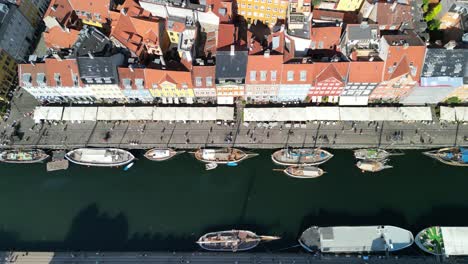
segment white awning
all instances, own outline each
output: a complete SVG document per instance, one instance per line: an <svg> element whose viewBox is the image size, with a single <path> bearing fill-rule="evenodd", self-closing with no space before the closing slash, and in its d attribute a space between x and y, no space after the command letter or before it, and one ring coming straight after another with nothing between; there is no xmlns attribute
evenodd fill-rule
<svg viewBox="0 0 468 264"><path fill-rule="evenodd" d="M105 121L107 120L111 120L111 116L113 109L112 111L112 107L98 107L97 114L97 120L101 120Z"/></svg>
<svg viewBox="0 0 468 264"><path fill-rule="evenodd" d="M86 121L96 121L97 117L97 115L98 107L84 107L84 111L83 120Z"/></svg>
<svg viewBox="0 0 468 264"><path fill-rule="evenodd" d="M48 110L49 112L48 107L41 107L39 106L35 108L34 113L34 119L37 124L38 122L39 124L40 120L47 120Z"/></svg>
<svg viewBox="0 0 468 264"><path fill-rule="evenodd" d="M217 107L216 120L219 120L230 121L234 119L234 108L232 107Z"/></svg>
<svg viewBox="0 0 468 264"><path fill-rule="evenodd" d="M209 121L213 121L217 119L217 108L215 107L203 107L202 109L201 107L203 114L203 120Z"/></svg>
<svg viewBox="0 0 468 264"><path fill-rule="evenodd" d="M468 121L468 107L455 107L456 119L459 121Z"/></svg>
<svg viewBox="0 0 468 264"><path fill-rule="evenodd" d="M190 119L189 118L190 109L186 107L176 107L175 110L175 120L185 121Z"/></svg>
<svg viewBox="0 0 468 264"><path fill-rule="evenodd" d="M189 115L187 120L197 121L197 120L201 121L205 120L203 114L203 110L202 108L194 107L190 107L189 111Z"/></svg>
<svg viewBox="0 0 468 264"><path fill-rule="evenodd" d="M345 121L369 121L370 119L369 108L365 107L341 107L340 110L340 120Z"/></svg>
<svg viewBox="0 0 468 264"><path fill-rule="evenodd" d="M445 250L445 254L449 256L453 256L468 255L468 227L441 227L442 235L444 243Z"/></svg>
<svg viewBox="0 0 468 264"><path fill-rule="evenodd" d="M81 121L84 119L84 115L85 107L64 107L63 115L62 116L62 120L69 121Z"/></svg>
<svg viewBox="0 0 468 264"><path fill-rule="evenodd" d="M47 120L62 120L63 108L64 107L48 107Z"/></svg>
<svg viewBox="0 0 468 264"><path fill-rule="evenodd" d="M218 97L217 100L217 104L222 105L230 105L234 104L234 97Z"/></svg>
<svg viewBox="0 0 468 264"><path fill-rule="evenodd" d="M325 121L335 121L340 120L340 112L339 107L306 107L306 115L307 115L306 119L310 121L316 121L314 120Z"/></svg>
<svg viewBox="0 0 468 264"><path fill-rule="evenodd" d="M440 108L440 120L454 122L452 121L456 121L456 113L455 108L442 106Z"/></svg>
<svg viewBox="0 0 468 264"><path fill-rule="evenodd" d="M172 121L177 120L176 117L176 108L174 107L163 107L159 108L161 112L161 118L158 120Z"/></svg>
<svg viewBox="0 0 468 264"><path fill-rule="evenodd" d="M135 118L132 120L152 120L153 118L153 107L127 107L128 116Z"/></svg>

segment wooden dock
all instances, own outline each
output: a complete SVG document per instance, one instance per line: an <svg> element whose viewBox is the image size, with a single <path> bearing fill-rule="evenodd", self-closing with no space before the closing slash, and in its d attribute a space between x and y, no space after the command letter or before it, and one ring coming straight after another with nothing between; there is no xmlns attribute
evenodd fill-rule
<svg viewBox="0 0 468 264"><path fill-rule="evenodd" d="M47 170L48 172L60 170L64 170L68 169L69 165L69 161L66 159L65 158L65 151L57 150L59 151L53 151L52 160L53 161L48 162L47 165Z"/></svg>

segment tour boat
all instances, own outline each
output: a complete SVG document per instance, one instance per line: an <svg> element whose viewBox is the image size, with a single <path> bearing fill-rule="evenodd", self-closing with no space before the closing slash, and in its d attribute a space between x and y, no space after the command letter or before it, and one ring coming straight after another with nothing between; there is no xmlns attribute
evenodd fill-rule
<svg viewBox="0 0 468 264"><path fill-rule="evenodd" d="M10 163L34 163L41 162L48 158L49 156L43 150L39 149L19 150L15 149L11 149L9 150L5 150L0 153L0 160L1 162Z"/></svg>
<svg viewBox="0 0 468 264"><path fill-rule="evenodd" d="M185 152L183 151L176 151L170 148L154 148L149 150L143 155L148 159L154 161L165 161L173 157L178 154Z"/></svg>
<svg viewBox="0 0 468 264"><path fill-rule="evenodd" d="M68 160L76 164L88 166L108 167L121 166L125 165L133 161L135 158L130 152L125 150L112 148L80 148L68 152L65 156Z"/></svg>
<svg viewBox="0 0 468 264"><path fill-rule="evenodd" d="M313 226L304 231L299 239L300 245L309 252L315 252L319 251L323 253L353 253L397 251L408 247L412 245L414 241L414 237L410 231L398 227L388 226L344 226L322 227Z"/></svg>
<svg viewBox="0 0 468 264"><path fill-rule="evenodd" d="M422 250L428 253L435 255L457 256L468 255L468 227L450 227L432 226L424 229L417 234L415 240L416 245Z"/></svg>
<svg viewBox="0 0 468 264"><path fill-rule="evenodd" d="M212 170L216 168L217 168L218 164L214 162L210 162L212 163L206 163L205 165L205 169L208 170Z"/></svg>
<svg viewBox="0 0 468 264"><path fill-rule="evenodd" d="M460 147L452 147L448 148L444 148L437 150L425 152L422 153L437 160L445 164L455 166L468 166L468 148Z"/></svg>
<svg viewBox="0 0 468 264"><path fill-rule="evenodd" d="M365 160L383 160L388 158L391 154L385 150L376 148L371 148L369 149L360 149L354 150L354 155L356 159Z"/></svg>
<svg viewBox="0 0 468 264"><path fill-rule="evenodd" d="M202 236L196 243L200 245L203 249L211 251L229 251L233 252L250 250L254 248L262 241L270 241L280 239L279 237L273 236L259 236L251 231L237 230L232 230L228 231L223 231L208 233Z"/></svg>
<svg viewBox="0 0 468 264"><path fill-rule="evenodd" d="M195 158L200 161L208 163L227 164L239 163L241 161L247 158L257 154L248 154L241 150L234 148L224 148L220 149L200 149L194 152Z"/></svg>
<svg viewBox="0 0 468 264"><path fill-rule="evenodd" d="M317 167L311 166L291 166L285 169L284 168L284 173L289 176L291 177L298 178L316 178L322 176L325 172L321 169Z"/></svg>
<svg viewBox="0 0 468 264"><path fill-rule="evenodd" d="M309 149L305 148L299 149L284 148L273 153L271 157L274 163L285 166L296 165L311 166L318 165L324 163L333 157L333 155L327 151L319 148Z"/></svg>
<svg viewBox="0 0 468 264"><path fill-rule="evenodd" d="M381 171L385 169L392 168L392 166L388 165L385 164L387 160L382 161L372 160L362 160L357 162L356 166L364 172L364 171L371 172L377 172Z"/></svg>

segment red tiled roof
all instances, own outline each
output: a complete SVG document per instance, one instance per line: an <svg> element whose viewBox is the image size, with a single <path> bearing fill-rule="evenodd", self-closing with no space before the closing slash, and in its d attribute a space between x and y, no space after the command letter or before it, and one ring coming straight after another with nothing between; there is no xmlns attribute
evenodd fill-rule
<svg viewBox="0 0 468 264"><path fill-rule="evenodd" d="M52 0L49 5L49 6L44 15L44 17L50 16L51 17L55 17L60 24L66 26L68 21L71 17L73 14L73 8L68 0Z"/></svg>
<svg viewBox="0 0 468 264"><path fill-rule="evenodd" d="M321 49L328 49L332 50L333 49L337 46L339 46L340 39L341 35L341 27L312 27L310 37L311 41L315 42L315 49L319 49L319 47L318 48L320 42L324 43L323 44L323 48L320 48Z"/></svg>
<svg viewBox="0 0 468 264"><path fill-rule="evenodd" d="M390 26L395 25L399 26L396 29L403 23L412 21L411 6L407 5L399 4L395 1L396 4L395 7L393 3L377 2L370 16L374 15L372 13L376 12L375 17L375 22L381 26ZM392 6L394 7L392 12Z"/></svg>
<svg viewBox="0 0 468 264"><path fill-rule="evenodd" d="M158 20L147 20L147 19L131 17L127 15L121 14L118 21L115 25L112 30L111 35L133 52L138 56L140 56L144 49L144 43L147 42L153 43L157 45L159 41L158 37L159 35L159 29Z"/></svg>
<svg viewBox="0 0 468 264"><path fill-rule="evenodd" d="M145 69L141 68L132 68L134 69L123 67L119 67L118 70L120 85L121 89L127 89L125 88L123 80L126 79L130 79L132 89L134 90L138 89L136 85L136 79L140 79L145 80ZM145 88L147 88L146 86L145 84Z"/></svg>
<svg viewBox="0 0 468 264"><path fill-rule="evenodd" d="M410 73L410 70L406 56L403 56L403 57L394 70L391 74L389 78L389 79L393 79Z"/></svg>
<svg viewBox="0 0 468 264"><path fill-rule="evenodd" d="M106 23L107 22L107 18L110 18L110 8L111 0L68 0L75 11L89 12L90 13L92 18L94 19L95 18L95 14L99 14L101 19L97 20L102 23ZM87 17L83 15L80 14L79 17L83 19L87 19Z"/></svg>
<svg viewBox="0 0 468 264"><path fill-rule="evenodd" d="M357 23L357 17L355 13L353 12L343 12L334 10L314 9L313 12L313 19L316 20L322 20L335 22L336 21L343 22L348 24L352 24Z"/></svg>
<svg viewBox="0 0 468 264"><path fill-rule="evenodd" d="M76 59L68 59L58 60L50 58L45 60L46 70L46 77L48 85L53 86L57 86L55 79L55 74L60 74L61 86L70 87L74 86L73 79L73 75L78 76L79 86L82 86L79 76L78 65L77 64Z"/></svg>
<svg viewBox="0 0 468 264"><path fill-rule="evenodd" d="M282 70L278 69L281 73L281 80L280 80L282 84L311 84L314 78L315 68L315 64L309 63L303 64L297 63L291 64L293 63L282 64ZM305 71L307 72L306 79L305 81L300 81L300 73L301 71ZM293 71L294 73L294 77L293 81L288 81L287 77L288 73L288 71Z"/></svg>
<svg viewBox="0 0 468 264"><path fill-rule="evenodd" d="M64 48L70 48L73 46L77 39L79 34L79 30L69 29L65 31L59 26L56 26L46 30L43 34L44 34L44 40L47 48L55 48L59 49Z"/></svg>
<svg viewBox="0 0 468 264"><path fill-rule="evenodd" d="M22 74L28 73L31 74L31 80L32 86L38 86L36 79L38 73L42 73L45 74L46 72L46 67L45 63L40 63L33 65L29 63L25 64L19 64L18 67L18 74L19 82L21 86L27 86L23 82Z"/></svg>
<svg viewBox="0 0 468 264"><path fill-rule="evenodd" d="M339 81L343 83L345 82L348 72L349 63L347 62L329 62L325 63L315 63L316 69L316 76L315 81L314 79L315 84L327 80L331 78L334 78Z"/></svg>
<svg viewBox="0 0 468 264"><path fill-rule="evenodd" d="M246 76L246 84L263 84L280 83L280 74L282 67L283 59L283 55L271 55L267 56L263 55L249 55L248 58ZM267 77L265 81L260 80L260 71L267 71ZM270 72L273 71L277 71L276 81L271 81ZM255 81L250 79L250 71L255 71L257 72Z"/></svg>
<svg viewBox="0 0 468 264"><path fill-rule="evenodd" d="M148 11L142 8L136 0L126 0L123 4L116 7L116 10L120 11L125 10L126 14L132 17L151 17L151 13Z"/></svg>
<svg viewBox="0 0 468 264"><path fill-rule="evenodd" d="M214 0L212 4L212 12L218 16L220 20L220 23L224 23L229 22L232 20L233 14L233 2L230 0L223 0L225 1L219 0ZM219 9L225 9L225 14L223 17L223 15L219 13Z"/></svg>
<svg viewBox="0 0 468 264"><path fill-rule="evenodd" d="M158 88L161 83L167 81L176 84L178 88L182 88L183 83L187 84L188 88L192 88L192 82L191 73L187 71L173 71L167 70L153 69L145 68L145 87L152 89L154 83L158 85Z"/></svg>
<svg viewBox="0 0 468 264"><path fill-rule="evenodd" d="M213 66L193 66L192 71L192 83L194 84L194 88L211 88L215 87L215 72L216 66L212 65ZM201 77L202 79L202 85L197 87L195 84L196 84L195 79L197 77ZM206 81L206 77L212 77L212 84L211 86L207 86Z"/></svg>
<svg viewBox="0 0 468 264"><path fill-rule="evenodd" d="M236 30L234 24L219 24L217 49L218 48L219 49L227 47L234 44L236 39Z"/></svg>
<svg viewBox="0 0 468 264"><path fill-rule="evenodd" d="M351 61L349 67L348 83L378 83L382 81L382 75L384 63L383 61Z"/></svg>

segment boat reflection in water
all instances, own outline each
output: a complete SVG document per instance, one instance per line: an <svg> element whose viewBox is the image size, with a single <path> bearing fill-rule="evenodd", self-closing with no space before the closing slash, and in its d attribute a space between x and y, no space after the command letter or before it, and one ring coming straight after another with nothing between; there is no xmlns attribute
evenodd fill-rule
<svg viewBox="0 0 468 264"><path fill-rule="evenodd" d="M437 150L425 152L422 153L437 160L445 164L455 166L468 166L468 148L458 147L453 147L449 148L444 148Z"/></svg>
<svg viewBox="0 0 468 264"><path fill-rule="evenodd" d="M262 241L270 241L280 239L280 237L272 236L259 236L251 231L237 230L232 230L228 231L223 231L208 233L202 236L196 243L200 245L204 249L211 251L230 251L232 252L249 250L254 248Z"/></svg>
<svg viewBox="0 0 468 264"><path fill-rule="evenodd" d="M302 178L306 179L313 178L317 178L323 175L325 172L321 169L317 167L311 166L291 166L287 168L282 171L287 175L294 178Z"/></svg>

